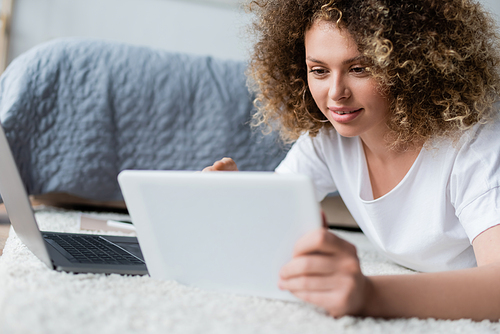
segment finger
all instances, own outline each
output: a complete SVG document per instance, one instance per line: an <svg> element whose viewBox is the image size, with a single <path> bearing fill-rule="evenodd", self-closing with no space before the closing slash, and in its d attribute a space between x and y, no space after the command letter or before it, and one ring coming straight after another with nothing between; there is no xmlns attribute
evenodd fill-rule
<svg viewBox="0 0 500 334"><path fill-rule="evenodd" d="M235 171L237 170L237 166L233 159L226 157L222 159L213 164L216 170L227 171Z"/></svg>
<svg viewBox="0 0 500 334"><path fill-rule="evenodd" d="M305 276L295 277L290 279L284 280L280 280L278 285L280 289L289 291L293 293L297 293L307 291L328 291L339 287L337 280L333 277L329 275L327 276L314 275L310 276Z"/></svg>
<svg viewBox="0 0 500 334"><path fill-rule="evenodd" d="M230 170L230 168L225 162L221 161L216 161L213 166L214 170L219 171L223 171Z"/></svg>
<svg viewBox="0 0 500 334"><path fill-rule="evenodd" d="M325 275L330 274L336 271L338 267L337 263L338 263L334 257L316 254L311 255L306 255L298 257L293 258L292 260L282 267L279 273L281 278L286 279L297 276L304 275Z"/></svg>
<svg viewBox="0 0 500 334"><path fill-rule="evenodd" d="M348 249L350 244L335 235L324 228L322 228L310 232L305 235L299 239L295 245L293 253L294 257L312 253L317 253L328 254L332 255L343 251Z"/></svg>
<svg viewBox="0 0 500 334"><path fill-rule="evenodd" d="M238 169L236 164L233 159L227 157L217 161L211 166L209 166L203 169L202 172L217 171L237 171Z"/></svg>
<svg viewBox="0 0 500 334"><path fill-rule="evenodd" d="M358 315L364 303L364 299L362 294L352 293L356 291L349 290L349 287L345 288L340 288L336 287L329 290L299 290L291 291L295 296L309 303L322 307L333 317L339 317L347 315ZM342 286L342 281L341 280L335 285Z"/></svg>
<svg viewBox="0 0 500 334"><path fill-rule="evenodd" d="M213 166L209 166L205 168L201 171L204 172L215 171L214 167Z"/></svg>
<svg viewBox="0 0 500 334"><path fill-rule="evenodd" d="M340 317L348 315L352 315L356 314L350 310L350 305L343 302L344 298L341 293L336 292L335 290L325 291L326 290L320 291L301 290L299 291L294 291L292 292L295 296L304 301L318 306L324 309L328 312L328 314L334 317Z"/></svg>

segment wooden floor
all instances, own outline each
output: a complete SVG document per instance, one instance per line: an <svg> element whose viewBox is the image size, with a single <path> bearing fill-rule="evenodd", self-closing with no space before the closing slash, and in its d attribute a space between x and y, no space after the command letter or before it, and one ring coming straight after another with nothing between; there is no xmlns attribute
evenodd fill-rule
<svg viewBox="0 0 500 334"><path fill-rule="evenodd" d="M344 204L340 197L336 196L337 197L327 197L322 203L322 207L327 219L327 222L331 225L339 227L353 228L357 228L357 225L347 209ZM9 233L10 228L10 224L4 205L0 203L0 255L2 255L4 246Z"/></svg>

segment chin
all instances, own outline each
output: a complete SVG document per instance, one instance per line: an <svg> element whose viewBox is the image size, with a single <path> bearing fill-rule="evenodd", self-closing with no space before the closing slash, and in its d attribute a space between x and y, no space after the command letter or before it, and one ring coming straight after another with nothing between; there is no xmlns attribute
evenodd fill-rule
<svg viewBox="0 0 500 334"><path fill-rule="evenodd" d="M355 137L360 135L359 131L355 131L354 129L346 129L343 127L341 127L333 125L334 128L337 133L343 137L352 138L350 137Z"/></svg>

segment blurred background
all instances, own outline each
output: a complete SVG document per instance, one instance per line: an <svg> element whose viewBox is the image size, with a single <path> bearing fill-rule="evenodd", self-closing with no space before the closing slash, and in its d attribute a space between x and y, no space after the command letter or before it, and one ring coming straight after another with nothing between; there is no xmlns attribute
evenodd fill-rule
<svg viewBox="0 0 500 334"><path fill-rule="evenodd" d="M75 36L105 39L155 47L169 50L202 55L211 55L219 58L240 60L245 58L249 44L244 36L244 30L249 18L242 8L240 0L1 0L2 41L1 50L4 66L14 58L36 45L55 38Z"/></svg>
<svg viewBox="0 0 500 334"><path fill-rule="evenodd" d="M155 47L169 50L202 55L211 55L219 58L241 60L246 59L251 42L245 32L245 28L251 19L242 7L243 0L1 0L0 15L1 20L0 71L14 58L34 46L55 38L75 36L105 39ZM500 0L480 0L486 8L492 11L500 23Z"/></svg>

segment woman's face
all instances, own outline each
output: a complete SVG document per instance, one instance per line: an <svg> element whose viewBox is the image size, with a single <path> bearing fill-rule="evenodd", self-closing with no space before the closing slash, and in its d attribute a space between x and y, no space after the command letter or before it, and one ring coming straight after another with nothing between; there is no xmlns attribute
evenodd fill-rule
<svg viewBox="0 0 500 334"><path fill-rule="evenodd" d="M346 30L339 30L334 24L323 21L317 21L305 34L306 61L308 72L308 83L310 91L318 107L331 123L339 134L346 137L360 136L363 141L378 140L387 133L386 119L389 113L389 101L377 89L377 84L368 71L368 65L359 52L355 42Z"/></svg>

